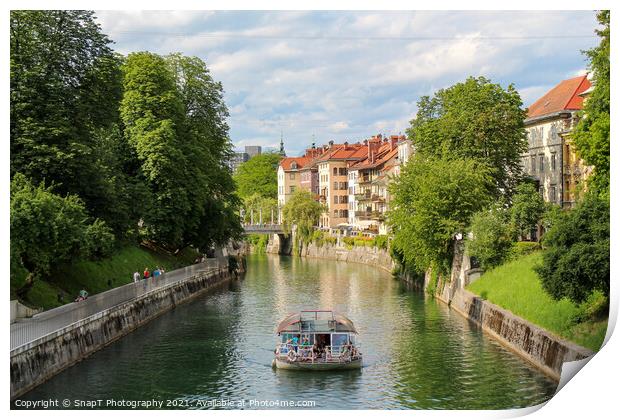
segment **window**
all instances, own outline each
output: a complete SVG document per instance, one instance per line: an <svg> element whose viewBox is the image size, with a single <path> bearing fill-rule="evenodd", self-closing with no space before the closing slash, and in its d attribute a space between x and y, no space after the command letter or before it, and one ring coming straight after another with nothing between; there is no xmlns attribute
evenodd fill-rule
<svg viewBox="0 0 620 420"><path fill-rule="evenodd" d="M338 182L335 181L333 184L333 188L334 190L338 190Z"/></svg>
<svg viewBox="0 0 620 420"><path fill-rule="evenodd" d="M539 192L542 198L544 199L544 187L545 186L541 185L539 187Z"/></svg>
<svg viewBox="0 0 620 420"><path fill-rule="evenodd" d="M542 173L544 170L544 155L539 155L539 171Z"/></svg>
<svg viewBox="0 0 620 420"><path fill-rule="evenodd" d="M334 204L338 204L338 196L334 195L333 198L333 200Z"/></svg>
<svg viewBox="0 0 620 420"><path fill-rule="evenodd" d="M340 168L339 170L339 174L342 176L346 176L347 174L347 168Z"/></svg>
<svg viewBox="0 0 620 420"><path fill-rule="evenodd" d="M289 178L291 180L295 180L295 173L290 173Z"/></svg>
<svg viewBox="0 0 620 420"><path fill-rule="evenodd" d="M333 175L336 176L338 175L338 168L335 168L334 166L333 171Z"/></svg>
<svg viewBox="0 0 620 420"><path fill-rule="evenodd" d="M295 186L290 186L290 193L293 194L295 190Z"/></svg>
<svg viewBox="0 0 620 420"><path fill-rule="evenodd" d="M552 202L556 202L557 199L556 194L556 186L554 185L553 184L550 188L550 194L549 192L550 197L550 201Z"/></svg>
<svg viewBox="0 0 620 420"><path fill-rule="evenodd" d="M551 167L552 171L555 171L556 169L556 153L552 153L551 156Z"/></svg>
<svg viewBox="0 0 620 420"><path fill-rule="evenodd" d="M333 213L334 217L337 218L338 218L338 210L334 210Z"/></svg>
<svg viewBox="0 0 620 420"><path fill-rule="evenodd" d="M534 173L536 172L536 160L535 156L532 155L531 158L531 172Z"/></svg>

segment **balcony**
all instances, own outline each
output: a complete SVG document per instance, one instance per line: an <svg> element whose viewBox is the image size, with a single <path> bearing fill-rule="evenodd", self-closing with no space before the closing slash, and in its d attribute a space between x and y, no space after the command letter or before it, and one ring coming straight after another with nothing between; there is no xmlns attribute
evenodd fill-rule
<svg viewBox="0 0 620 420"><path fill-rule="evenodd" d="M371 199L374 202L385 202L385 198L383 196L376 194L372 194Z"/></svg>
<svg viewBox="0 0 620 420"><path fill-rule="evenodd" d="M369 176L364 176L366 177L359 177L357 181L359 185L360 184L366 184L371 182L372 180L373 179Z"/></svg>
<svg viewBox="0 0 620 420"><path fill-rule="evenodd" d="M371 195L370 192L365 192L363 193L355 194L355 199L359 201L367 201L371 199Z"/></svg>
<svg viewBox="0 0 620 420"><path fill-rule="evenodd" d="M355 217L357 217L363 220L371 220L384 221L385 219L385 215L383 212L375 211L355 211Z"/></svg>

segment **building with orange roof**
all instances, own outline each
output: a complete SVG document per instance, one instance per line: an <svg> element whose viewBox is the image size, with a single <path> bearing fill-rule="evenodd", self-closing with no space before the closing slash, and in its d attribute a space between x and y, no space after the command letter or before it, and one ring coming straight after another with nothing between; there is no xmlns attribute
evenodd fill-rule
<svg viewBox="0 0 620 420"><path fill-rule="evenodd" d="M282 158L279 164L277 173L278 187L278 206L283 207L297 189L301 189L301 171L305 166L309 164L312 159L306 155L301 157L286 157Z"/></svg>
<svg viewBox="0 0 620 420"><path fill-rule="evenodd" d="M326 206L326 212L320 217L319 226L333 228L347 224L349 215L348 196L347 192L348 188L348 167L352 164L367 157L367 147L360 143L350 144L346 142L342 144L335 144L330 140L329 145L325 146L324 151L315 161L318 172L319 201Z"/></svg>
<svg viewBox="0 0 620 420"><path fill-rule="evenodd" d="M399 167L399 152L404 153L399 148L399 144L403 144L406 140L404 136L393 135L385 138L378 134L366 142L367 148L367 155L364 159L349 165L349 216L348 223L353 226L381 234L385 234L389 231L386 222L386 213L389 209L390 198L388 188L389 183Z"/></svg>
<svg viewBox="0 0 620 420"><path fill-rule="evenodd" d="M545 201L557 204L564 207L570 207L574 203L579 184L592 169L587 167L575 156L575 152L570 141L570 134L579 120L579 112L583 107L583 93L588 91L592 85L586 75L562 81L538 100L528 107L525 123L528 143L528 152L522 155L522 164L525 172L537 181L539 190Z"/></svg>

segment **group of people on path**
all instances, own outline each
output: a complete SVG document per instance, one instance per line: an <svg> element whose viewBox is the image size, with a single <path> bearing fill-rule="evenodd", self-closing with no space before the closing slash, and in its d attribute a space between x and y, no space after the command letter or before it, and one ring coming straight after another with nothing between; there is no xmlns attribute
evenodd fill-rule
<svg viewBox="0 0 620 420"><path fill-rule="evenodd" d="M133 279L135 283L139 282L141 280L145 280L149 278L155 278L165 273L165 271L163 267L156 267L154 271L152 273L150 272L148 267L145 267L144 271L142 276L137 270L133 275Z"/></svg>

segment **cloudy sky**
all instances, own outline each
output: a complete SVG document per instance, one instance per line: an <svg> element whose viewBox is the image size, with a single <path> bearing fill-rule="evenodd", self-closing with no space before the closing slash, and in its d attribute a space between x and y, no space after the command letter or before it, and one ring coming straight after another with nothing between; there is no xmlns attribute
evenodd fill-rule
<svg viewBox="0 0 620 420"><path fill-rule="evenodd" d="M586 63L581 51L597 44L595 13L591 11L549 12L321 12L165 11L101 11L96 13L103 29L115 42L115 50L124 54L134 51L147 50L162 54L177 52L200 57L206 62L215 79L222 82L230 115L229 121L231 138L238 150L247 145L277 146L282 132L288 156L298 154L315 139L317 144L361 140L377 133L390 134L404 133L416 111L417 99L471 76L483 75L504 86L514 83L527 106L561 80L585 73Z"/></svg>

